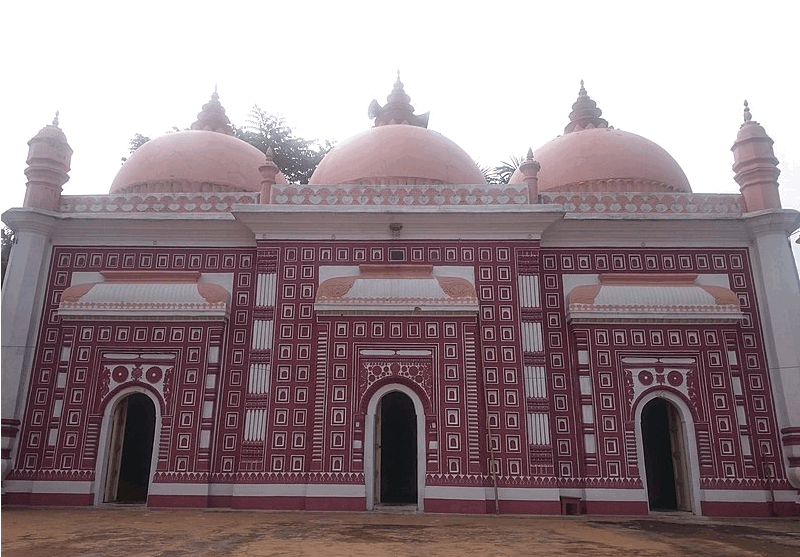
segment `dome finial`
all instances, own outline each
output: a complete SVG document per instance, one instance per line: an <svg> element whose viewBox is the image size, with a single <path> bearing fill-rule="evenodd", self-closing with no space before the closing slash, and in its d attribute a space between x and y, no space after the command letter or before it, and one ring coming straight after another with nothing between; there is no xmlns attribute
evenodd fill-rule
<svg viewBox="0 0 800 557"><path fill-rule="evenodd" d="M596 102L591 99L585 89L583 80L581 80L581 86L579 92L578 98L572 106L572 111L569 116L570 122L565 128L565 133L569 133L574 131L578 131L589 128L608 128L608 122L604 119L600 118L602 111L597 106Z"/></svg>
<svg viewBox="0 0 800 557"><path fill-rule="evenodd" d="M198 120L191 125L191 130L201 130L212 131L229 135L233 135L232 125L225 113L225 110L219 101L216 83L215 88L208 103L204 104L200 113L198 113Z"/></svg>
<svg viewBox="0 0 800 557"><path fill-rule="evenodd" d="M410 103L410 96L405 93L403 84L400 79L400 69L397 72L397 79L393 86L392 90L387 97L387 105L381 106L378 101L373 99L368 109L368 117L375 120L375 127L392 124L402 124L413 125L427 128L429 113L418 115L414 115L414 108Z"/></svg>
<svg viewBox="0 0 800 557"><path fill-rule="evenodd" d="M751 121L752 117L747 100L744 100L744 122L746 123Z"/></svg>
<svg viewBox="0 0 800 557"><path fill-rule="evenodd" d="M59 125L59 113L58 109L55 113L55 116L53 120L52 125L57 126Z"/></svg>

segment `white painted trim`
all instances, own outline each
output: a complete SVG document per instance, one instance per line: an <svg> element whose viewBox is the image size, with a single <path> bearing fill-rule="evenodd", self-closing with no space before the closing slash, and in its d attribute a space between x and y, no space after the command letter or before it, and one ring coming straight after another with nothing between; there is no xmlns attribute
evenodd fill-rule
<svg viewBox="0 0 800 557"><path fill-rule="evenodd" d="M209 484L205 483L151 483L148 490L148 497L151 495L189 496L207 496L209 493Z"/></svg>
<svg viewBox="0 0 800 557"><path fill-rule="evenodd" d="M424 500L426 496L425 480L426 470L426 448L425 439L426 435L424 407L416 393L410 388L401 384L392 383L383 386L375 392L369 402L367 409L365 431L364 468L367 510L373 510L375 505L374 496L374 481L375 427L375 417L378 403L385 394L396 391L408 395L414 405L417 423L417 508L420 512L424 511Z"/></svg>
<svg viewBox="0 0 800 557"><path fill-rule="evenodd" d="M559 501L560 495L558 487L546 488L506 488L500 487L498 490L498 496L500 501ZM491 499L494 497L492 488L486 487L486 498Z"/></svg>
<svg viewBox="0 0 800 557"><path fill-rule="evenodd" d="M656 391L645 394L638 399L634 418L637 449L637 461L640 477L644 486L645 500L649 502L642 433L641 420L642 410L647 403L656 398L661 398L673 404L678 411L681 421L681 426L686 454L686 472L688 476L689 492L692 513L698 516L702 515L701 504L701 492L699 479L700 471L694 424L690 409L681 398L667 391Z"/></svg>
<svg viewBox="0 0 800 557"><path fill-rule="evenodd" d="M104 410L98 444L98 449L95 472L94 493L94 504L99 505L103 503L108 466L108 453L113 427L113 414L118 404L124 397L136 393L144 394L150 398L155 408L155 420L153 446L148 484L148 497L151 493L154 486L153 479L157 466L162 424L161 406L160 402L151 391L141 386L134 385L126 388L116 394L107 403Z"/></svg>
<svg viewBox="0 0 800 557"><path fill-rule="evenodd" d="M307 488L307 497L335 497L340 498L344 497L357 498L363 498L366 494L366 486L362 484L355 485L351 484L335 485L337 484L309 484Z"/></svg>
<svg viewBox="0 0 800 557"><path fill-rule="evenodd" d="M233 484L232 490L228 492L221 492L222 484L211 484L208 488L209 493L216 494L232 495L234 497L298 497L317 498L334 497L361 498L365 497L365 486L361 484L243 484ZM173 486L180 490L184 484L155 484ZM190 494L182 491L178 494Z"/></svg>
<svg viewBox="0 0 800 557"><path fill-rule="evenodd" d="M584 495L586 501L615 501L638 502L647 502L647 490L640 488L588 488L583 491Z"/></svg>
<svg viewBox="0 0 800 557"><path fill-rule="evenodd" d="M557 487L531 488L522 488L500 487L498 491L499 499L503 501L543 501L558 502L561 496L577 497L590 501L647 502L646 490L639 488L618 488L561 489ZM425 496L429 499L441 499L483 501L494 499L493 488L489 487L427 486Z"/></svg>
<svg viewBox="0 0 800 557"><path fill-rule="evenodd" d="M91 493L95 482L89 481L24 480L8 480L4 482L4 492L9 493L40 493L61 494L87 494Z"/></svg>
<svg viewBox="0 0 800 557"><path fill-rule="evenodd" d="M223 483L221 484L208 484L208 495L211 496L229 497L233 495L234 489L235 484L229 483ZM162 485L174 485L172 484L159 484Z"/></svg>
<svg viewBox="0 0 800 557"><path fill-rule="evenodd" d="M796 502L798 498L797 490L777 490L773 491L765 490L735 490L713 489L704 489L702 492L702 500L708 502L723 502L738 503L753 502L762 503L774 501L779 502Z"/></svg>
<svg viewBox="0 0 800 557"><path fill-rule="evenodd" d="M442 206L341 206L235 205L232 213L236 219L252 231L256 239L292 239L319 240L336 239L359 240L390 240L393 236L390 225L396 223L402 224L401 239L491 239L502 240L539 238L543 230L562 217L564 213L560 205L518 205Z"/></svg>
<svg viewBox="0 0 800 557"><path fill-rule="evenodd" d="M481 487L434 486L428 486L426 489L425 497L429 499L441 499L464 500L484 501L488 499L494 500L493 488Z"/></svg>

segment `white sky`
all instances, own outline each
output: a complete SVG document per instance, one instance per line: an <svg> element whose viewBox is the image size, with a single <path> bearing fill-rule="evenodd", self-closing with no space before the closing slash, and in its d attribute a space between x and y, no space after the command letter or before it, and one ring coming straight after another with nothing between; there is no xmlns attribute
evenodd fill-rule
<svg viewBox="0 0 800 557"><path fill-rule="evenodd" d="M703 0L660 2L503 2L395 1L390 3L341 1L225 2L171 1L104 2L39 0L7 2L3 9L4 28L0 34L0 100L5 113L0 141L0 210L23 204L27 141L60 110L60 123L74 151L66 194L106 194L134 133L157 136L173 127L189 127L217 84L221 101L233 123L241 126L254 103L270 113L282 113L301 137L341 140L372 126L366 115L371 98L384 103L398 70L418 114L431 110L430 127L454 140L482 165L491 165L541 145L562 133L582 79L611 126L645 136L665 148L681 164L695 192L739 192L733 179L731 147L742 119L742 100L748 99L753 115L775 141L784 207L800 208L800 121L797 103L800 3L787 1L729 2Z"/></svg>

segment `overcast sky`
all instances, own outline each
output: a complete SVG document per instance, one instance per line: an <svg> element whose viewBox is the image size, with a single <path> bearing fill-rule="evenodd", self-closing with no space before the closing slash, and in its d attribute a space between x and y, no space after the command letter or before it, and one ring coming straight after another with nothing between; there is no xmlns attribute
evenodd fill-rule
<svg viewBox="0 0 800 557"><path fill-rule="evenodd" d="M368 128L367 107L373 97L383 104L398 71L418 113L431 111L430 127L455 141L482 165L491 165L541 145L562 133L581 80L611 126L645 136L665 148L681 164L695 192L739 192L733 179L731 147L742 119L742 101L748 99L754 117L774 139L784 207L800 208L800 110L798 106L798 2L579 2L510 2L376 1L196 2L171 1L103 2L38 0L9 2L3 7L5 24L0 38L3 120L0 210L21 205L25 189L26 142L60 110L60 123L74 151L66 195L107 193L134 132L156 137L174 127L189 127L217 84L221 101L233 123L241 126L253 105L283 115L301 137L341 140Z"/></svg>

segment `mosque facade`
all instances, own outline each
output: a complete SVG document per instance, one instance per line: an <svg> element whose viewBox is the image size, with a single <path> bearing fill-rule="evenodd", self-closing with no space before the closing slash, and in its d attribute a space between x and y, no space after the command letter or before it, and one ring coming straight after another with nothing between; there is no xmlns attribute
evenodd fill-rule
<svg viewBox="0 0 800 557"><path fill-rule="evenodd" d="M772 141L747 109L732 148L738 194L694 193L678 163L656 143L610 126L582 86L562 135L529 154L508 184L488 184L470 156L445 136L427 129L427 115L416 115L399 78L385 104L369 105L374 127L333 147L306 185L288 183L268 155L235 138L216 93L190 129L144 143L123 165L107 194L62 196L73 152L56 120L29 141L26 202L2 215L17 234L2 293L2 472L4 504L65 505L142 502L155 507L357 510L404 504L426 512L569 514L641 514L668 509L712 516L799 515L800 474L800 288L787 236L800 226L800 212L781 208Z"/></svg>

